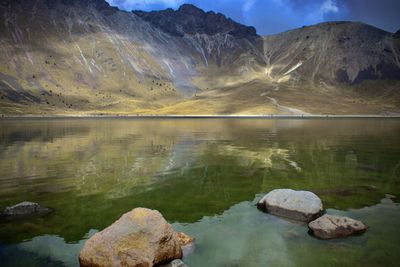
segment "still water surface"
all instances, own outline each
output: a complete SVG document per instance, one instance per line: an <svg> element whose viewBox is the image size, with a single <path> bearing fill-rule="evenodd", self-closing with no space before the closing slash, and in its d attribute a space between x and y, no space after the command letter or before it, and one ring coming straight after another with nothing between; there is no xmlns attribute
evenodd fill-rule
<svg viewBox="0 0 400 267"><path fill-rule="evenodd" d="M398 199L386 194L400 197L400 120L388 119L273 120L269 119L20 119L0 121L0 209L24 200L35 201L56 211L45 217L13 222L0 222L0 266L78 266L78 252L87 238L112 223L124 213L136 207L146 207L159 210L176 229L196 237L196 251L183 260L191 267L202 266L400 266L400 208ZM298 224L259 212L254 205L263 194L275 188L287 188L311 190L321 197L329 213L349 216L363 221L370 227L365 235L332 241L322 241L308 235L306 225Z"/></svg>

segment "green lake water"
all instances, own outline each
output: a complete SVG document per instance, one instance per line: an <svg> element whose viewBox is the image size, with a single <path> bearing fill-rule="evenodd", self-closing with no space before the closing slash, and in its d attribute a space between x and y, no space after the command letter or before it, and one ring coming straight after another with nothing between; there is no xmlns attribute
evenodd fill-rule
<svg viewBox="0 0 400 267"><path fill-rule="evenodd" d="M183 259L190 267L289 266L400 266L400 120L393 119L211 119L5 119L0 121L0 209L25 200L37 202L55 210L50 215L18 221L0 221L0 266L78 266L78 254L86 239L114 222L124 213L136 207L145 207L159 210L175 229L196 237L196 250ZM370 227L365 234L344 239L322 241L309 235L307 226L278 218L258 211L254 205L264 194L276 188L289 188L313 191L321 197L328 213L344 215L361 220Z"/></svg>

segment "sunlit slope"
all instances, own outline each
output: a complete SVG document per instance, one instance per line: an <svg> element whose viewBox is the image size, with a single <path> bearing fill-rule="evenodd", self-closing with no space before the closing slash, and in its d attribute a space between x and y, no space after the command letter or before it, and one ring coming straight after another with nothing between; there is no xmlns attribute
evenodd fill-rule
<svg viewBox="0 0 400 267"><path fill-rule="evenodd" d="M273 114L282 115L308 115L312 114L329 115L369 115L373 114L390 115L398 115L400 108L399 83L395 81L367 81L359 85L327 88L319 88L293 85L289 83L278 83L263 79L256 79L248 82L229 84L229 86L206 90L189 99L155 110L144 110L142 114L152 114L165 115L169 114L188 115L212 115L216 114L227 115L269 115Z"/></svg>
<svg viewBox="0 0 400 267"><path fill-rule="evenodd" d="M237 38L224 32L212 36L202 33L180 37L171 35L143 20L133 13L120 11L111 7L104 0L64 1L24 1L2 4L0 12L2 19L0 25L1 36L0 41L1 52L0 59L1 113L8 113L126 113L134 113L144 109L153 110L191 96L200 89L192 83L192 78L211 65L218 65L221 70L227 65L242 66L242 51L257 50L248 40ZM192 9L203 12L192 6L188 6L186 12Z"/></svg>
<svg viewBox="0 0 400 267"><path fill-rule="evenodd" d="M177 41L170 41L171 37L155 29L132 14L115 10L105 4L104 10L93 1L84 1L65 5L56 0L54 6L49 6L43 1L37 1L33 9L30 1L22 1L24 4L12 4L6 8L2 8L1 38L0 71L3 102L1 106L2 112L8 113L19 112L71 112L112 110L133 112L144 107L149 108L159 107L165 101L178 98L181 94L173 83L173 61L178 57L181 63L187 59ZM179 70L190 77L191 67L187 58L188 66Z"/></svg>

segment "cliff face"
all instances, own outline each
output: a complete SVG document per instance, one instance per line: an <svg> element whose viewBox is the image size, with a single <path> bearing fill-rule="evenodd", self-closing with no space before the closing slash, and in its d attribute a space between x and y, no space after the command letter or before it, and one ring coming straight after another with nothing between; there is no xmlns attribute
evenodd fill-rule
<svg viewBox="0 0 400 267"><path fill-rule="evenodd" d="M209 89L227 88L245 81L257 81L263 84L286 84L301 89L306 83L317 87L359 84L367 80L400 80L400 66L399 62L400 48L398 34L392 34L360 23L327 23L295 30L277 35L265 37L258 36L254 28L239 24L221 14L206 12L191 5L184 5L176 11L171 9L155 12L126 12L110 6L103 0L17 0L0 2L0 113L7 113L126 113L151 113L158 109L181 103L196 95L202 95L205 100ZM249 90L244 97L251 103L254 97ZM222 97L217 101L231 103L228 97Z"/></svg>

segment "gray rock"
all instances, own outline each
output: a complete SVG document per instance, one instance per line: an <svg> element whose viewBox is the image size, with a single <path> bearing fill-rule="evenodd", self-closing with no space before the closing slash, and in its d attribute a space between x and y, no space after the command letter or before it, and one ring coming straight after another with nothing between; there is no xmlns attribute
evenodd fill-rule
<svg viewBox="0 0 400 267"><path fill-rule="evenodd" d="M166 265L159 266L162 267L188 267L182 260L178 259L175 260Z"/></svg>
<svg viewBox="0 0 400 267"><path fill-rule="evenodd" d="M37 203L25 201L12 206L8 207L6 207L2 214L3 217L9 217L7 218L14 217L19 217L44 214L51 212L51 209L44 207L43 207Z"/></svg>
<svg viewBox="0 0 400 267"><path fill-rule="evenodd" d="M346 217L329 215L325 215L309 223L309 227L314 236L323 239L329 239L345 237L357 234L363 233L367 230L367 226L363 223L359 221Z"/></svg>
<svg viewBox="0 0 400 267"><path fill-rule="evenodd" d="M323 214L324 210L322 202L318 196L311 192L307 191L296 191L289 189L277 189L270 192L265 196L258 202L257 207L262 210L271 214L290 219L305 222L309 222L317 218Z"/></svg>

